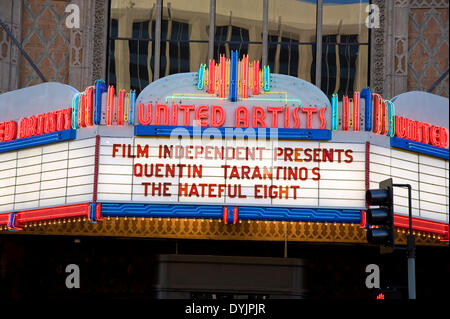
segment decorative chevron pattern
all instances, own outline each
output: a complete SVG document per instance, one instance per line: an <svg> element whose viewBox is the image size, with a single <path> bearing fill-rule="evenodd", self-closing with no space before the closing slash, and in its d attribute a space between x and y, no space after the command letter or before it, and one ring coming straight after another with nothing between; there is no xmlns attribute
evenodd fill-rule
<svg viewBox="0 0 450 319"><path fill-rule="evenodd" d="M420 8L412 4L410 9L408 39L408 90L427 91L434 83L449 67L449 42L448 38L449 30L449 19L448 0L446 3L446 8L443 8L445 5L443 1L436 1L440 3L438 4L434 1L429 1L428 8L424 5ZM449 77L448 74L432 93L448 97L449 95Z"/></svg>
<svg viewBox="0 0 450 319"><path fill-rule="evenodd" d="M410 0L410 7L413 8L448 8L449 6L449 0Z"/></svg>
<svg viewBox="0 0 450 319"><path fill-rule="evenodd" d="M69 63L70 31L65 26L66 14L64 10L67 3L62 1L57 2L49 0L23 0L22 35L22 44L33 60L49 81L53 81L65 83L68 83ZM40 83L41 81L28 63L22 58L22 68L20 82L20 87L24 87Z"/></svg>

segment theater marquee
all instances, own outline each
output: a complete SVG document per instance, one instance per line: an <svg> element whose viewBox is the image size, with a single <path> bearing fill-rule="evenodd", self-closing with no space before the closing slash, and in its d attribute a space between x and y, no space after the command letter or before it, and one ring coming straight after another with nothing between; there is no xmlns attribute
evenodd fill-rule
<svg viewBox="0 0 450 319"><path fill-rule="evenodd" d="M226 223L235 223L240 220L307 221L342 223L364 223L365 191L387 178L393 178L394 182L411 184L413 213L419 228L448 238L449 194L448 170L448 100L427 93L413 92L401 95L389 101L367 88L350 96L328 98L320 89L305 81L285 75L271 74L268 66L260 70L258 63L248 65L246 58L240 64L202 65L198 72L172 75L153 82L137 96L134 91L117 90L100 80L81 93L69 87L53 83L43 84L49 96L38 98L39 86L0 95L0 105L4 111L0 115L0 224L11 230L19 230L29 222L86 215L93 223L104 217L169 217L221 219ZM396 188L394 201L398 227L404 227L402 217L408 214L407 192Z"/></svg>

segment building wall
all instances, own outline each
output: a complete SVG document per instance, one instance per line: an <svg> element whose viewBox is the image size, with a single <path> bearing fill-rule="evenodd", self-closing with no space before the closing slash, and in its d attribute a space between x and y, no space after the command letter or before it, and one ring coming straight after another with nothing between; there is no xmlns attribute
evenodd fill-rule
<svg viewBox="0 0 450 319"><path fill-rule="evenodd" d="M446 8L440 6L424 7L412 7L409 12L408 33L408 55L409 55L407 84L408 90L428 90L435 82L449 67L449 41L448 43L449 17L448 2ZM444 80L436 88L433 92L442 96L449 97L449 76L447 75Z"/></svg>
<svg viewBox="0 0 450 319"><path fill-rule="evenodd" d="M392 23L387 23L384 29L384 49L385 56L384 61L385 81L383 88L383 95L390 98L406 91L418 90L427 92L448 68L449 57L448 52L448 20L449 0L396 0L394 1L384 1L384 8L382 12L385 21L392 21ZM447 75L431 93L449 97L449 77L447 73Z"/></svg>
<svg viewBox="0 0 450 319"><path fill-rule="evenodd" d="M37 66L48 80L57 82L68 83L69 77L70 39L70 30L65 27L65 2L59 1L28 0L23 2L22 8L21 33L21 41L22 45ZM19 87L25 87L38 84L42 81L32 67L21 54L20 61L21 67L19 73Z"/></svg>
<svg viewBox="0 0 450 319"><path fill-rule="evenodd" d="M97 38L106 38L106 0L91 0L87 1L79 0L68 1L62 0L5 0L0 2L0 18L8 26L47 80L69 84L80 90L91 84L95 76L103 77L106 51L105 40L93 40ZM0 28L0 93L41 83L41 80L30 64L11 41L3 28ZM66 27L66 6L71 3L77 4L80 9L80 29L70 29ZM93 26L97 23L97 27Z"/></svg>
<svg viewBox="0 0 450 319"><path fill-rule="evenodd" d="M0 2L0 18L9 27L47 79L69 84L81 90L90 85L98 78L104 78L107 61L108 0L5 0ZM448 68L448 20L449 0L372 0L380 9L380 29L371 29L370 86L387 98L412 90L428 90ZM4 30L0 27L0 93L40 83L39 77L13 44ZM81 24L79 29L69 29L64 26L67 14L64 10L69 3L77 4L80 9ZM434 89L433 93L443 96L449 97L449 75Z"/></svg>

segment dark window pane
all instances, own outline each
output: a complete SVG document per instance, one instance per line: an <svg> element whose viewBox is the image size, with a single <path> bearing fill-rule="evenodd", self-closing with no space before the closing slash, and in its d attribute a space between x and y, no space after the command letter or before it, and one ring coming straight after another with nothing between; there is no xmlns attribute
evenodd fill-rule
<svg viewBox="0 0 450 319"><path fill-rule="evenodd" d="M190 59L189 36L189 24L175 21L171 21L170 30L169 42L164 41L164 46L165 50L162 50L162 54L161 65L162 69L161 74L168 75L183 72L190 72L190 65L189 63Z"/></svg>
<svg viewBox="0 0 450 319"><path fill-rule="evenodd" d="M269 42L268 59L269 65L271 72L289 75L297 77L298 75L299 51L299 44L291 39L283 37L277 43L278 37L273 35L269 37ZM278 58L277 55L277 49L278 51Z"/></svg>
<svg viewBox="0 0 450 319"><path fill-rule="evenodd" d="M236 50L237 50L239 54L239 58L242 58L243 55L248 54L249 48L249 31L235 26L217 26L215 33L214 56L215 60L218 61L220 54L224 54L228 59L230 56L230 52ZM249 57L250 61L256 58L254 57Z"/></svg>
<svg viewBox="0 0 450 319"><path fill-rule="evenodd" d="M334 92L340 96L345 95L351 96L355 90L361 91L357 84L367 79L358 79L358 72L364 74L361 69L365 67L365 74L367 74L368 65L358 65L357 60L362 50L368 51L368 45L356 43L357 35L340 36L340 41L338 42L338 35L329 35L323 37L322 51L321 86L322 91L330 97ZM315 58L316 48L313 44L313 62L311 66L311 75L314 80L316 63Z"/></svg>
<svg viewBox="0 0 450 319"><path fill-rule="evenodd" d="M368 44L369 40L369 30L366 25L367 14L366 9L369 4L369 0L355 0L351 1L328 1L324 3L323 14L323 39L324 44L329 42L326 47L323 47L322 66L322 89L328 94L336 93L340 94L353 94L354 89L358 91L367 86L368 80L369 56ZM336 38L332 41L326 40L327 36ZM337 77L340 79L333 82L332 77ZM323 83L325 77L327 83ZM332 71L333 67L337 70Z"/></svg>

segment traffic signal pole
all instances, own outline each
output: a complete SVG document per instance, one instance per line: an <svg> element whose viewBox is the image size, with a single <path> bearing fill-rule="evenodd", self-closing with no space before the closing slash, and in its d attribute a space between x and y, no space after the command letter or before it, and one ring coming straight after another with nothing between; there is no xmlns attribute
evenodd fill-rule
<svg viewBox="0 0 450 319"><path fill-rule="evenodd" d="M409 299L416 299L416 293L415 270L415 238L413 234L412 223L412 188L410 184L393 184L393 187L399 187L408 188L408 193L409 215L409 234L407 243L408 259L408 291Z"/></svg>

